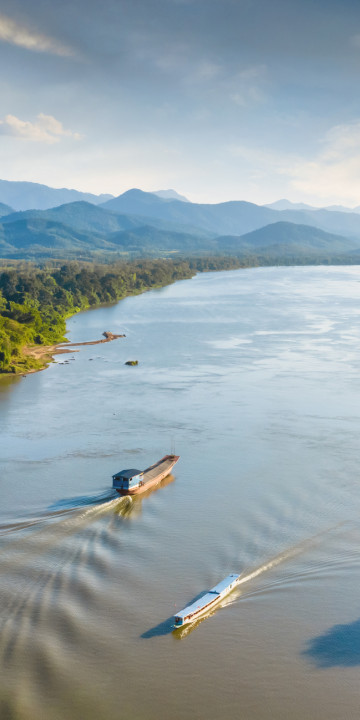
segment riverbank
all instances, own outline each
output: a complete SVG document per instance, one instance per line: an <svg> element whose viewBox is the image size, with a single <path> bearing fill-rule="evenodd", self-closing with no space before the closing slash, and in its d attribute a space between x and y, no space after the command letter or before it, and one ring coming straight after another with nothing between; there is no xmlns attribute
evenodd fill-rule
<svg viewBox="0 0 360 720"><path fill-rule="evenodd" d="M7 267L0 271L0 375L22 375L43 369L51 362L52 356L71 346L66 343L66 320L78 312L110 303L115 303L127 297L140 294L151 289L161 288L180 280L189 279L199 272L239 268L239 259L223 258L201 258L187 260L147 259L109 265L69 262L60 265L48 265L43 268L27 263L14 267Z"/></svg>
<svg viewBox="0 0 360 720"><path fill-rule="evenodd" d="M74 352L79 352L78 348L85 346L92 346L110 342L117 339L126 337L126 334L114 334L108 331L103 333L104 337L98 340L76 343L63 343L44 346L31 346L23 348L24 355L41 363L42 367L29 369L24 375L40 371L47 368L50 362L54 361L54 355L64 354Z"/></svg>
<svg viewBox="0 0 360 720"><path fill-rule="evenodd" d="M115 303L126 297L139 294L148 290L162 287L178 280L192 277L197 271L185 261L171 261L158 259L108 265L68 263L61 266L40 268L29 263L17 268L7 268L0 273L0 375L22 375L45 368L54 354L71 346L66 343L66 320L78 312L110 303Z"/></svg>

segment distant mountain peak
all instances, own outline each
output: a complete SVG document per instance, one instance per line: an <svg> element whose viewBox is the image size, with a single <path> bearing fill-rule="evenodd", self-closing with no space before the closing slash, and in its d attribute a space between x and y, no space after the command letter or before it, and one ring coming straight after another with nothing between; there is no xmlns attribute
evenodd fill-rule
<svg viewBox="0 0 360 720"><path fill-rule="evenodd" d="M271 209L280 211L285 210L313 210L320 209L304 203L294 203L284 198L269 204L263 206Z"/></svg>
<svg viewBox="0 0 360 720"><path fill-rule="evenodd" d="M169 200L178 200L184 202L191 202L186 197L180 194L176 191L172 189L167 189L169 190L163 190L153 191L152 194L164 199Z"/></svg>
<svg viewBox="0 0 360 720"><path fill-rule="evenodd" d="M154 193L142 190L138 188L131 188L113 199L117 200L121 198L126 199L133 199L137 200L138 199L144 202L148 201L152 203L157 202L161 203L163 199L158 196Z"/></svg>

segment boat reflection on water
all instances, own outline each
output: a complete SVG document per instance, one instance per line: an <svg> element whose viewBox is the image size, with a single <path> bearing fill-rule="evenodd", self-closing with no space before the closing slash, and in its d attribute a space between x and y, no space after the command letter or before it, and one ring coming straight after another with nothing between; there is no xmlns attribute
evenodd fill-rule
<svg viewBox="0 0 360 720"><path fill-rule="evenodd" d="M115 514L122 517L135 517L140 515L142 511L142 502L151 495L171 484L175 479L174 475L170 474L155 486L145 491L140 495L129 495L120 497L115 506L114 511Z"/></svg>

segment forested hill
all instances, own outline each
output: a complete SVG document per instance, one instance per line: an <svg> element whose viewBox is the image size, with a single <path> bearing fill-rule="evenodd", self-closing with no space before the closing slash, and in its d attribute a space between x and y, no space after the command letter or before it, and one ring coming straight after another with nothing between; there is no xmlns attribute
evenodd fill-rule
<svg viewBox="0 0 360 720"><path fill-rule="evenodd" d="M229 269L240 265L239 261L228 258L204 258L199 260L175 261L161 259L155 260L140 260L129 263L121 262L111 265L90 264L71 262L57 266L53 264L41 269L30 263L15 264L11 266L0 268L0 373L23 373L33 369L41 369L44 364L23 352L25 348L32 345L52 345L65 340L66 318L81 310L104 303L114 302L128 295L136 294L151 288L164 286L180 279L190 278L199 270Z"/></svg>
<svg viewBox="0 0 360 720"><path fill-rule="evenodd" d="M250 253L262 262L275 262L292 258L294 262L358 262L360 249L360 213L332 211L311 208L278 210L242 201L233 201L211 205L186 202L134 189L104 203L96 203L81 199L50 208L15 211L6 204L0 204L0 258L42 260L46 258L106 262L122 259L186 256L228 255L246 258Z"/></svg>
<svg viewBox="0 0 360 720"><path fill-rule="evenodd" d="M0 217L4 217L9 215L9 214L13 212L13 209L8 205L1 202L0 203Z"/></svg>

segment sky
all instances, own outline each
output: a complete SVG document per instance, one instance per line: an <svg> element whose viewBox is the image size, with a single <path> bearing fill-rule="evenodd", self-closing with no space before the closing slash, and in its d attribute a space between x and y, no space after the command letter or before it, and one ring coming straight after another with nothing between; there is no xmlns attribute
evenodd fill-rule
<svg viewBox="0 0 360 720"><path fill-rule="evenodd" d="M73 0L1 0L0 13L0 179L24 180L96 193L119 194L134 187L149 191L172 188L195 202L219 202L238 199L262 204L285 198L318 206L336 205L360 206L360 0Z"/></svg>

